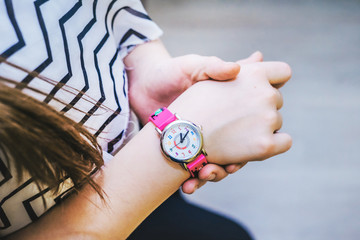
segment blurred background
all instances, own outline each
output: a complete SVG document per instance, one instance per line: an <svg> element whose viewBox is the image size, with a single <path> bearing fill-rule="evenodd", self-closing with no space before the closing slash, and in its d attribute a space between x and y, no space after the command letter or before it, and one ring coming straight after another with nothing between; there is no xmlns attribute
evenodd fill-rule
<svg viewBox="0 0 360 240"><path fill-rule="evenodd" d="M153 20L158 23L165 33L162 39L173 56L195 53L203 55L214 55L229 61L234 61L246 57L256 50L260 50L264 54L265 60L279 60L287 62L292 66L293 76L290 82L281 89L286 102L282 110L284 121L283 131L289 132L293 137L293 147L289 152L263 162L250 163L240 171L219 183L209 184L186 198L190 201L222 213L246 225L257 239L266 240L289 240L356 239L360 239L360 65L360 0L275 0L271 1L259 0L171 0L146 0L146 7Z"/></svg>

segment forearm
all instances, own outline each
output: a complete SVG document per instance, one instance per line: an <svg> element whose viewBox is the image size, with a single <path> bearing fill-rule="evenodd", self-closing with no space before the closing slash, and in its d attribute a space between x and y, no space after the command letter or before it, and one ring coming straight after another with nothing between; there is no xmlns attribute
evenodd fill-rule
<svg viewBox="0 0 360 240"><path fill-rule="evenodd" d="M142 69L142 67L146 67L150 64L151 65L155 62L171 58L170 54L168 52L163 44L160 39L158 39L136 46L135 48L129 55L125 57L124 62L125 66L129 69L139 68ZM140 70L139 73L141 72Z"/></svg>
<svg viewBox="0 0 360 240"><path fill-rule="evenodd" d="M156 40L149 42L145 43L138 46L123 60L127 70L127 74L129 82L130 104L138 99L137 93L141 92L148 87L154 86L159 87L157 83L157 76L161 75L161 73L164 69L163 65L171 58L165 47L160 40ZM145 105L135 104L134 108L140 108ZM134 109L140 111L144 111L144 109ZM148 98L147 100L152 100ZM146 118L149 116L147 114ZM155 79L155 81L151 79Z"/></svg>
<svg viewBox="0 0 360 240"><path fill-rule="evenodd" d="M135 229L137 225L168 197L189 177L189 173L185 171L177 164L169 161L162 155L159 144L159 139L153 125L147 124L115 157L94 179L103 188L108 197L106 203L102 202L99 196L90 187L86 187L77 194L73 196L34 223L14 236L13 239L48 239L52 238L65 239L78 239L85 235L84 239L124 239ZM269 62L244 66L237 79L229 82L220 82L208 81L194 85L176 99L168 108L171 112L179 114L182 118L203 126L204 147L208 154L207 159L210 163L222 165L265 159L288 150L291 145L291 137L287 134L278 132L282 125L282 121L278 111L282 104L281 94L270 84L282 84L291 77L291 69L287 64L276 62Z"/></svg>
<svg viewBox="0 0 360 240"><path fill-rule="evenodd" d="M160 40L155 40L138 46L123 60L126 67L129 86L129 97L131 109L134 111L139 118L141 123L145 124L150 113L161 107L158 104L156 95L149 93L148 89L154 89L165 92L169 92L169 89L164 87L167 85L162 82L162 72L167 68L162 65L167 63L171 58L165 47ZM167 80L172 77L167 73Z"/></svg>
<svg viewBox="0 0 360 240"><path fill-rule="evenodd" d="M14 235L10 239L65 239L70 238L78 239L82 236L86 239L124 239L157 207L177 189L190 175L178 165L165 159L160 150L159 139L153 125L148 124L132 141L128 143L102 171L95 178L106 193L106 202L103 202L91 187L86 187L77 194L68 199L61 205L55 208L36 222Z"/></svg>

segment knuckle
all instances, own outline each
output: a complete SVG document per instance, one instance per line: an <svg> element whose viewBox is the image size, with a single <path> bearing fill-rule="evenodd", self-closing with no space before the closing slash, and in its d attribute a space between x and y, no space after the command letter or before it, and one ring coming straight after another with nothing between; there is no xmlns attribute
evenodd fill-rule
<svg viewBox="0 0 360 240"><path fill-rule="evenodd" d="M200 55L191 53L191 54L184 55L186 56L186 57L198 59L202 57Z"/></svg>
<svg viewBox="0 0 360 240"><path fill-rule="evenodd" d="M264 91L263 96L265 100L266 101L271 103L275 103L277 99L277 93L275 89L269 87L269 88L266 89L266 91Z"/></svg>
<svg viewBox="0 0 360 240"><path fill-rule="evenodd" d="M269 137L264 137L260 139L259 138L258 145L258 151L260 156L263 157L267 157L272 155L275 150L275 144L273 140Z"/></svg>
<svg viewBox="0 0 360 240"><path fill-rule="evenodd" d="M217 63L217 62L221 61L221 59L215 56L208 56L209 61Z"/></svg>
<svg viewBox="0 0 360 240"><path fill-rule="evenodd" d="M264 68L257 64L252 64L248 65L245 65L245 69L246 69L248 74L251 75L265 75L265 72Z"/></svg>
<svg viewBox="0 0 360 240"><path fill-rule="evenodd" d="M279 117L279 114L275 111L269 111L263 114L265 115L263 117L266 123L272 124L277 122Z"/></svg>

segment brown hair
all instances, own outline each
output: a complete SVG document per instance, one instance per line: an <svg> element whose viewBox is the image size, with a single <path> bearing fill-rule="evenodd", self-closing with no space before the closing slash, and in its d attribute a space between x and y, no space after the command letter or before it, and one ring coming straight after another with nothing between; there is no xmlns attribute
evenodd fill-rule
<svg viewBox="0 0 360 240"><path fill-rule="evenodd" d="M59 184L64 178L69 177L73 182L75 189L79 189L85 183L90 184L93 189L103 198L103 193L101 188L90 176L93 172L100 169L103 164L102 151L94 136L83 127L50 107L50 106L31 97L25 94L19 89L13 88L1 83L1 82L16 83L16 82L0 76L0 151L3 153L9 167L15 168L18 176L22 178L24 171L28 172L33 178L38 185L44 185L54 189L54 193L59 192Z"/></svg>

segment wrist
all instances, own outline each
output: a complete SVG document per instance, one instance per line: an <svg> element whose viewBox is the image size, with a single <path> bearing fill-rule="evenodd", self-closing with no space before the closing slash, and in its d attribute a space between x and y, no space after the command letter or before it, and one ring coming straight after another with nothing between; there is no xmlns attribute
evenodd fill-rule
<svg viewBox="0 0 360 240"><path fill-rule="evenodd" d="M132 169L128 171L135 172L141 167L141 170L151 174L157 178L165 179L167 181L176 182L174 189L177 189L182 183L185 180L190 176L183 168L174 162L170 161L162 154L161 149L159 142L159 137L157 131L152 123L147 123L137 135L122 149L126 150L118 153L121 154L126 154L126 156L115 156L115 158L119 158L121 162L123 158L126 161L133 161L127 165ZM142 164L138 162L134 162L140 159ZM137 152L132 150L137 149Z"/></svg>
<svg viewBox="0 0 360 240"><path fill-rule="evenodd" d="M207 152L208 156L206 157L209 163L212 163L222 165L221 161L218 160L222 158L214 158L213 152L219 151L219 146L214 144L214 142L218 142L213 136L219 127L216 123L216 121L219 121L219 115L227 113L220 112L212 114L210 118L209 115L206 111L202 111L202 103L208 101L208 96L206 88L202 88L204 81L196 84L191 87L172 103L167 107L171 112L176 113L183 119L189 120L195 124L201 126L203 138L203 149ZM196 96L194 99L194 92L202 91L204 92L200 94L196 94ZM212 84L213 82L208 81L206 84ZM206 96L205 98L202 96Z"/></svg>
<svg viewBox="0 0 360 240"><path fill-rule="evenodd" d="M201 127L187 120L183 120L178 115L171 112L167 108L163 107L154 112L149 118L149 121L153 123L157 132L160 134L160 144L162 152L166 158L181 165L186 170L191 173L191 177L196 177L201 169L208 163L206 159L206 153L203 147L203 138L201 130Z"/></svg>

